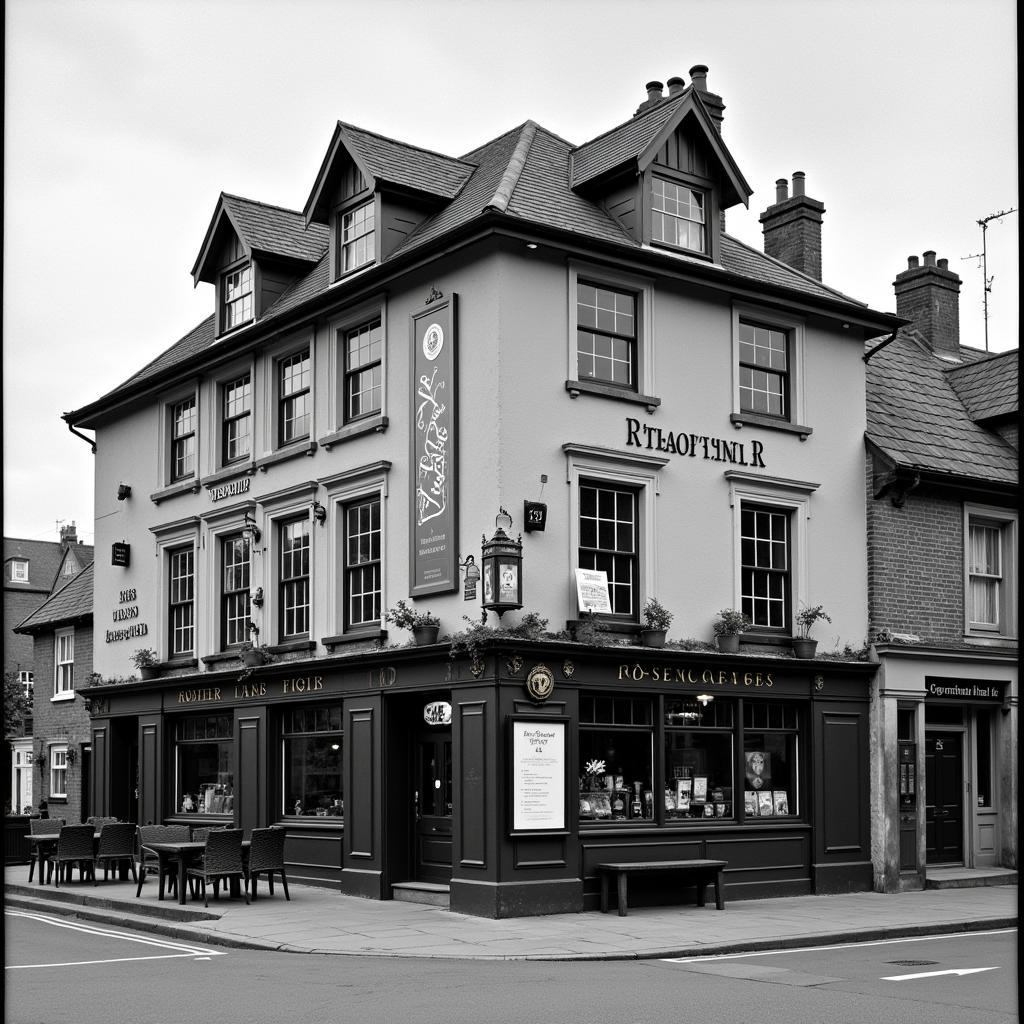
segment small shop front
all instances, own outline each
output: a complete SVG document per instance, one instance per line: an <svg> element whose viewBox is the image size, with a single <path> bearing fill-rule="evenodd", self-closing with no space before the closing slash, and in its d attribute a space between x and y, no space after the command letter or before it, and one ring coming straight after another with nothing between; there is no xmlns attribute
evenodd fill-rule
<svg viewBox="0 0 1024 1024"><path fill-rule="evenodd" d="M396 647L334 659L90 688L95 802L97 812L148 821L286 827L288 876L370 898L391 899L394 885L448 885L452 910L494 918L595 909L600 895L596 864L607 860L725 859L727 894L742 898L871 889L868 693L874 666L856 662L801 662L796 659L495 639L469 658L452 658L447 645ZM638 882L630 902L665 901L665 892Z"/></svg>

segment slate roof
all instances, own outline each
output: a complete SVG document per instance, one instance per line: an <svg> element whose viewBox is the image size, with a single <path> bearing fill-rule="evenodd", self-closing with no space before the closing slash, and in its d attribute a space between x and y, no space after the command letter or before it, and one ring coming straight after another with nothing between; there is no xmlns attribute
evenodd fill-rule
<svg viewBox="0 0 1024 1024"><path fill-rule="evenodd" d="M85 617L91 617L93 606L93 561L88 566L72 578L15 628L16 633L39 633Z"/></svg>
<svg viewBox="0 0 1024 1024"><path fill-rule="evenodd" d="M292 258L308 262L316 262L326 251L328 244L328 230L325 225L314 223L307 226L304 215L300 212L288 210L224 193L222 197L224 208L230 215L243 243L251 250Z"/></svg>
<svg viewBox="0 0 1024 1024"><path fill-rule="evenodd" d="M1014 414L1019 411L1018 366L1018 351L1014 350L947 370L948 379L973 420L980 422Z"/></svg>
<svg viewBox="0 0 1024 1024"><path fill-rule="evenodd" d="M867 362L867 439L897 467L991 483L1016 484L1018 480L1018 453L997 435L976 422L951 383L949 363L935 356L918 332L904 328L894 341Z"/></svg>
<svg viewBox="0 0 1024 1024"><path fill-rule="evenodd" d="M29 564L29 583L21 583L5 578L4 585L5 589L48 594L53 589L64 561L65 554L63 545L59 542L3 537L3 554L5 567L11 560L27 560ZM71 548L79 568L92 563L94 556L94 546L75 543Z"/></svg>

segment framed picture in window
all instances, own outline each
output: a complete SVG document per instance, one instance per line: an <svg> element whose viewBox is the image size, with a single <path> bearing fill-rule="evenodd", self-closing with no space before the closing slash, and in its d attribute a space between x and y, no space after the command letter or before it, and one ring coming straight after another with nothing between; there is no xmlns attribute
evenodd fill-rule
<svg viewBox="0 0 1024 1024"><path fill-rule="evenodd" d="M788 795L787 791L777 790L773 790L773 813L776 815L790 815L788 800Z"/></svg>
<svg viewBox="0 0 1024 1024"><path fill-rule="evenodd" d="M774 808L772 791L766 790L757 791L758 812L760 816L772 816L774 813Z"/></svg>
<svg viewBox="0 0 1024 1024"><path fill-rule="evenodd" d="M758 816L759 812L758 807L757 792L752 790L746 790L744 793L744 807L746 816Z"/></svg>
<svg viewBox="0 0 1024 1024"><path fill-rule="evenodd" d="M692 798L694 802L704 802L707 798L708 781L707 776L694 776L693 781Z"/></svg>

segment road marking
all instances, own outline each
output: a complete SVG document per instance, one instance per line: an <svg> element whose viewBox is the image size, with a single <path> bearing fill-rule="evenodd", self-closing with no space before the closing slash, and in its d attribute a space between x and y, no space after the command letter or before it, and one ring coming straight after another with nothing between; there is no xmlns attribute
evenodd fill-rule
<svg viewBox="0 0 1024 1024"><path fill-rule="evenodd" d="M863 942L851 942L840 944L783 948L722 954L713 954L672 958L662 958L662 962L673 963L697 963L709 961L783 955L802 952L828 951L841 950L948 939L962 940L966 938L1011 934L1016 934L1016 929L1009 928L983 931L960 932L937 935L909 936Z"/></svg>
<svg viewBox="0 0 1024 1024"><path fill-rule="evenodd" d="M902 981L953 975L960 976L975 974L998 969L995 965L994 967L987 967L964 969L950 969L938 971L916 973L904 975L883 977L880 980L893 981Z"/></svg>

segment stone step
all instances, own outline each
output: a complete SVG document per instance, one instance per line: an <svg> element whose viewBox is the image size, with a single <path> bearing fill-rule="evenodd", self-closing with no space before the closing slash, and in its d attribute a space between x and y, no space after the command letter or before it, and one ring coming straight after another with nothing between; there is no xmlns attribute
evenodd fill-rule
<svg viewBox="0 0 1024 1024"><path fill-rule="evenodd" d="M397 901L417 903L440 907L448 909L450 905L450 886L446 884L419 882L405 882L392 884L392 898Z"/></svg>
<svg viewBox="0 0 1024 1024"><path fill-rule="evenodd" d="M993 869L965 869L958 871L953 869L932 871L927 872L925 889L943 889L991 886L1014 886L1018 884L1018 874L1015 870L999 868Z"/></svg>

